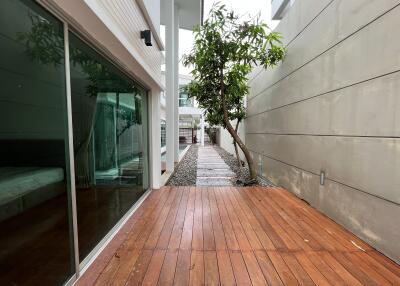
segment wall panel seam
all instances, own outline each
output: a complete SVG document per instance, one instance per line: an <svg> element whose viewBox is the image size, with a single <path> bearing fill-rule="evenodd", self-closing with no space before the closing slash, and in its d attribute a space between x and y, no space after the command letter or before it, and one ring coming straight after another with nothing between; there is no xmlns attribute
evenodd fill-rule
<svg viewBox="0 0 400 286"><path fill-rule="evenodd" d="M391 203L395 205L400 206L400 203L390 200L380 196L376 195L355 187L339 181L332 179L327 176L325 176L325 180L327 181L328 180L337 184L339 184L352 189L371 196L385 201ZM271 156L264 154L258 152L249 148L249 151L262 156L281 163L286 165L297 169L319 177L320 175L313 172L300 167L286 162L275 158Z"/></svg>
<svg viewBox="0 0 400 286"><path fill-rule="evenodd" d="M246 135L267 135L288 136L302 136L323 137L333 137L354 138L362 138L383 139L400 139L400 136L384 136L364 135L350 135L342 134L344 135L332 134L317 134L297 133L283 133L263 132L246 132Z"/></svg>
<svg viewBox="0 0 400 286"><path fill-rule="evenodd" d="M300 36L312 23L326 10L335 0L331 0L328 4L321 9L308 23L285 45L286 48ZM261 69L257 74L252 77L249 81L250 82L254 80L256 78L262 73L263 69Z"/></svg>
<svg viewBox="0 0 400 286"><path fill-rule="evenodd" d="M398 4L372 19L372 20L363 25L356 30L337 42L322 52L318 54L314 57L297 68L290 72L286 75L272 84L266 87L260 91L260 92L253 96L248 98L247 100L248 102L252 100L257 97L264 92L274 86L288 77L301 69L305 66L314 61L321 56L340 44L353 36L365 28L384 16L388 13L400 6L400 3ZM264 71L263 69L260 73Z"/></svg>
<svg viewBox="0 0 400 286"><path fill-rule="evenodd" d="M321 96L336 92L351 87L365 83L369 81L370 81L394 74L400 72L400 69L396 69L398 70L393 71L377 76L357 82L347 85L328 91L309 97L289 103L276 107L272 108L256 113L247 115L246 118L254 117L255 116L272 111L283 108L303 102L317 98Z"/></svg>

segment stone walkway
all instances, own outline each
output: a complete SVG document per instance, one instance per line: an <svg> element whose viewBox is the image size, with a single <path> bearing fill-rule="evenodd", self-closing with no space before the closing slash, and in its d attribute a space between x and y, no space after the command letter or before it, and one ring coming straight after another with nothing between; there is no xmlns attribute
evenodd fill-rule
<svg viewBox="0 0 400 286"><path fill-rule="evenodd" d="M203 147L198 147L197 173L196 186L233 186L231 179L235 177L235 174L230 168L224 161L215 149L211 146L207 146Z"/></svg>

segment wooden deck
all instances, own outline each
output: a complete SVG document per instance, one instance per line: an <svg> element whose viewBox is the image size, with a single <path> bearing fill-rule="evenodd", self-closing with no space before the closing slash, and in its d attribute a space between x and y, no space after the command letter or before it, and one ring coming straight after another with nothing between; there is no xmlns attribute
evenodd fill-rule
<svg viewBox="0 0 400 286"><path fill-rule="evenodd" d="M166 187L158 191L153 191L150 195L79 281L78 285L249 285L400 285L400 267L334 222L288 192L279 188L214 188L179 187L170 188Z"/></svg>

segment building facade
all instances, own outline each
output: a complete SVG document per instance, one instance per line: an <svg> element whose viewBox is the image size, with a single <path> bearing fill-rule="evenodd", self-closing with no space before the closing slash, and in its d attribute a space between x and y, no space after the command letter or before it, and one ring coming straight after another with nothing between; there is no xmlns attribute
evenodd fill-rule
<svg viewBox="0 0 400 286"><path fill-rule="evenodd" d="M259 175L267 178L291 191L396 261L400 262L400 246L399 241L400 225L397 219L400 215L399 137L400 125L398 119L400 79L400 39L394 36L400 23L400 9L398 1L316 1L302 0L296 1L281 21L276 30L282 33L287 52L286 58L280 66L267 71L255 70L250 81L251 93L247 101L246 142L258 166Z"/></svg>
<svg viewBox="0 0 400 286"><path fill-rule="evenodd" d="M185 150L192 144L200 143L204 144L204 126L203 110L198 107L198 103L194 98L190 98L184 89L185 87L192 79L191 77L187 75L179 74L178 81L178 105L177 129L178 133L177 137L178 143L178 162L185 153ZM161 133L161 172L163 175L160 180L162 184L168 180L171 173L166 171L166 157L167 150L166 146L167 138L166 130L167 120L167 94L164 92L161 93L161 111L160 115ZM165 83L165 72L162 72L162 82Z"/></svg>
<svg viewBox="0 0 400 286"><path fill-rule="evenodd" d="M6 0L0 2L0 71L2 75L0 81L0 244L0 285L53 285L72 284L85 270L147 195L151 188L156 189L161 186L161 156L160 95L164 87L161 78L161 65L164 47L159 35L159 26L163 19L160 0L115 1L103 0L38 0ZM185 6L171 0L166 2L178 12L174 16L186 18L191 12L191 23L182 22L187 29L193 23L201 24L201 1L187 1L192 6ZM167 56L175 51L168 45ZM171 143L175 138L164 138ZM171 92L172 99L179 97ZM175 39L175 32L169 36Z"/></svg>

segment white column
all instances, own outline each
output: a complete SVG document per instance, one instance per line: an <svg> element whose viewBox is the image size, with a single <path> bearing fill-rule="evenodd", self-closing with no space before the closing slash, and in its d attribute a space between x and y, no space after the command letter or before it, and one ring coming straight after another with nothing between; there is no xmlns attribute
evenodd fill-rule
<svg viewBox="0 0 400 286"><path fill-rule="evenodd" d="M161 90L152 90L149 94L150 104L150 114L149 118L150 120L149 124L150 128L150 140L149 144L150 148L150 171L151 169L150 178L151 179L150 184L152 189L159 189L161 185L160 181L161 177L161 136L160 106L160 102Z"/></svg>
<svg viewBox="0 0 400 286"><path fill-rule="evenodd" d="M174 95L174 11L175 9L174 4L174 0L164 0L166 4L165 6L166 10L162 12L166 14L165 30L166 52L166 97L166 171L171 173L174 169L174 125L175 127L174 118L174 102L175 104Z"/></svg>
<svg viewBox="0 0 400 286"><path fill-rule="evenodd" d="M204 146L204 142L205 128L204 115L202 115L201 118L201 146Z"/></svg>
<svg viewBox="0 0 400 286"><path fill-rule="evenodd" d="M175 152L174 157L174 161L177 162L179 161L179 8L177 4L175 4L174 11L174 102L174 121L175 119L174 126L174 150Z"/></svg>

